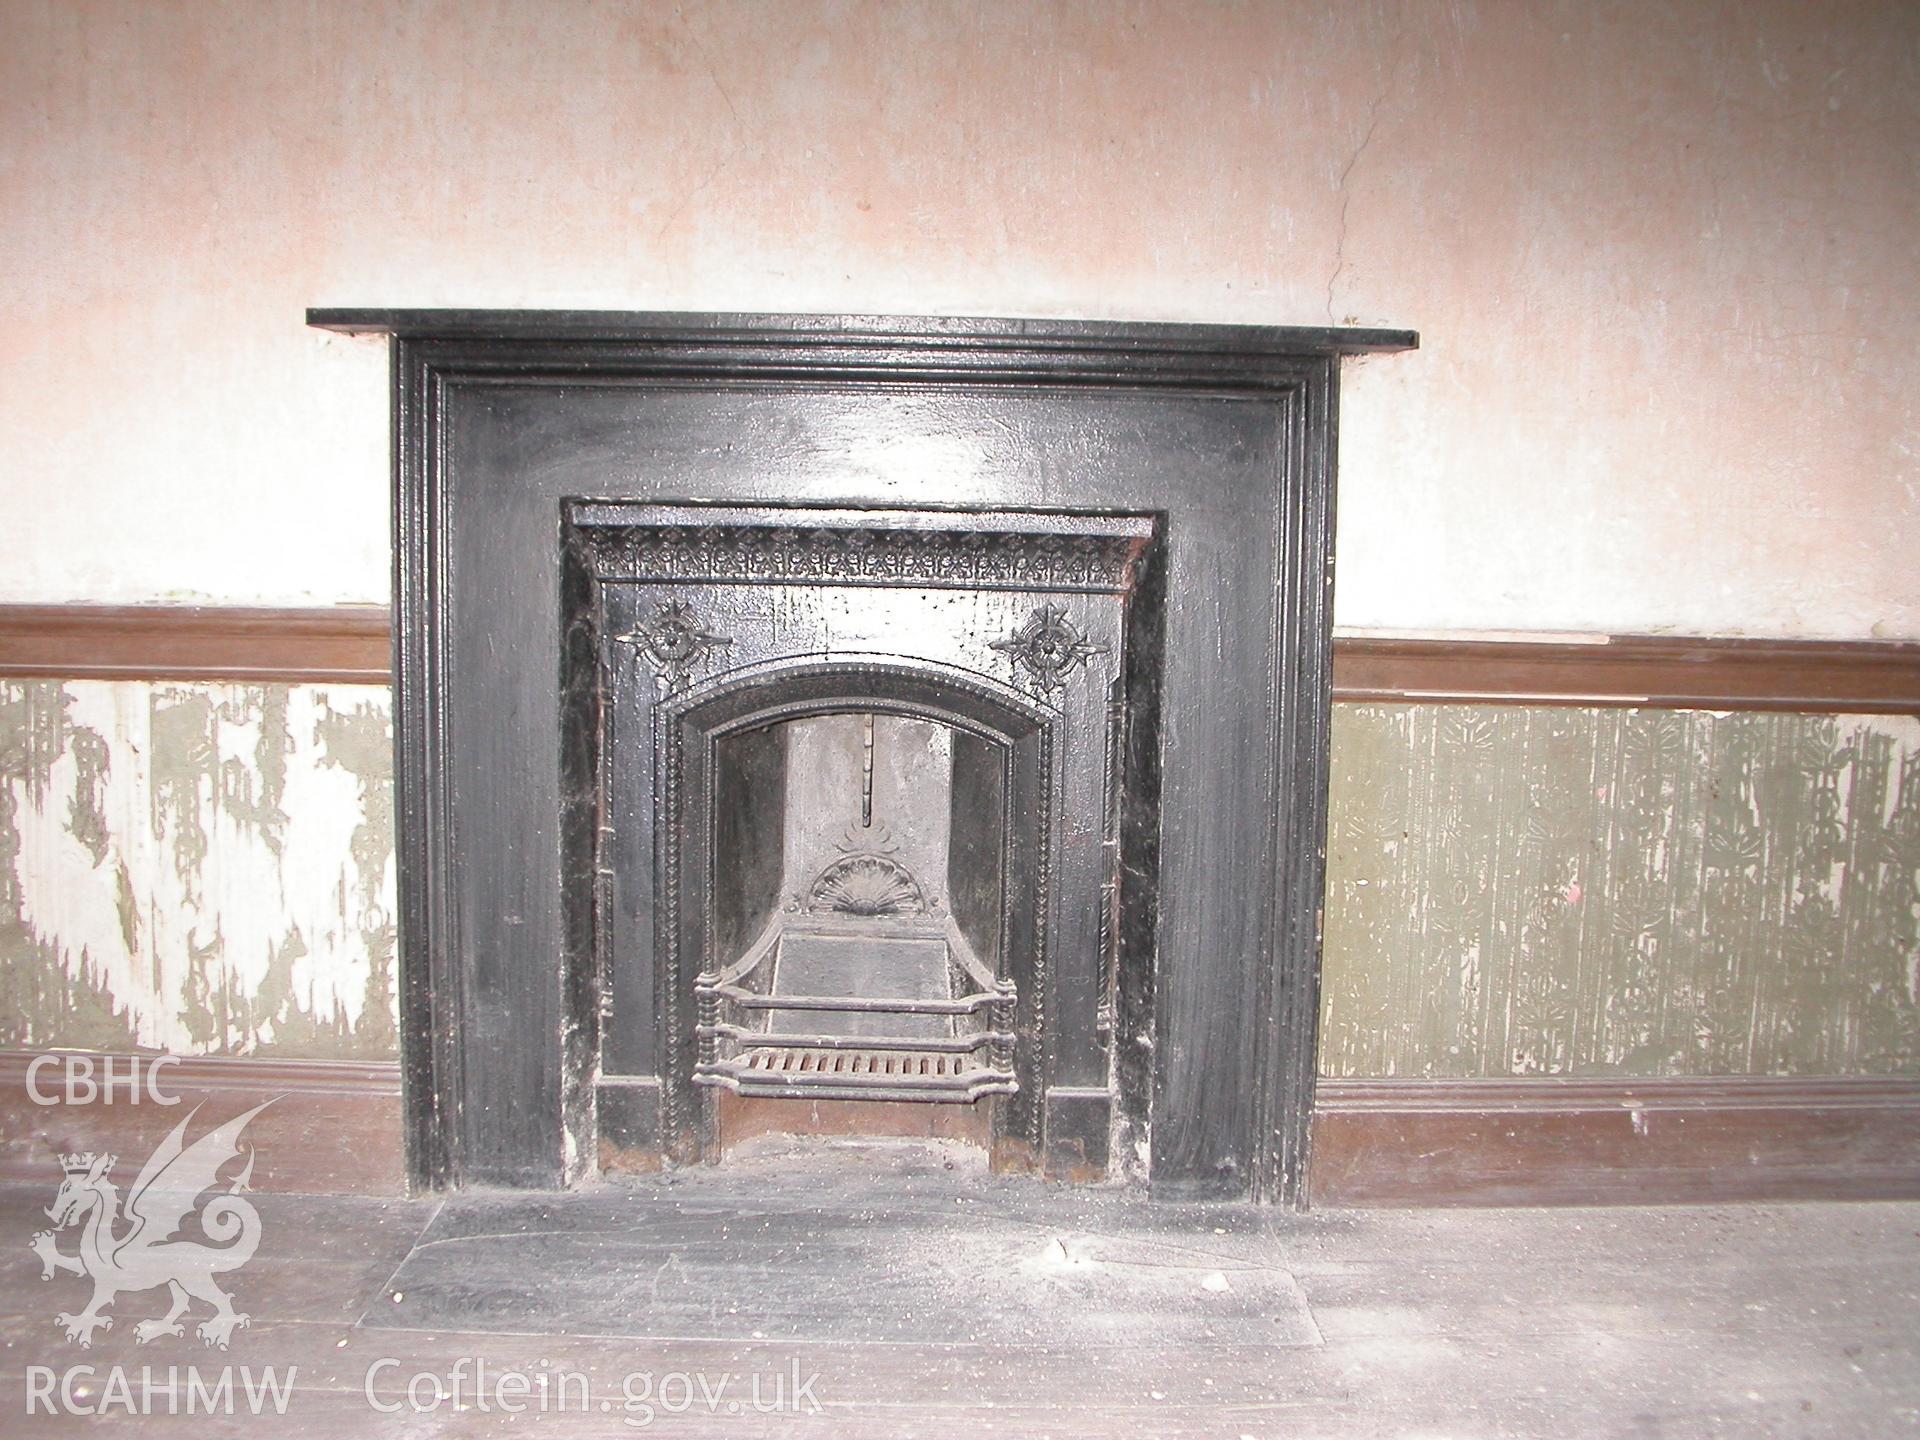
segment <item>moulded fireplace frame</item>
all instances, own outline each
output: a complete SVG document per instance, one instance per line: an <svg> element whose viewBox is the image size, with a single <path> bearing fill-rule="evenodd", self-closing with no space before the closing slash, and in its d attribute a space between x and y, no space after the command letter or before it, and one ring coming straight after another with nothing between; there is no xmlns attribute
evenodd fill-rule
<svg viewBox="0 0 1920 1440"><path fill-rule="evenodd" d="M1014 414L1035 451L1033 473L987 472L966 504L1154 511L1168 516L1169 690L1211 673L1189 647L1211 606L1222 662L1218 715L1183 696L1170 704L1165 733L1135 738L1166 778L1168 828L1131 837L1159 853L1161 882L1182 887L1175 926L1161 908L1132 916L1155 940L1150 1023L1118 1057L1152 1086L1151 1186L1155 1195L1303 1202L1316 1056L1330 684L1332 549L1339 358L1414 347L1407 331L937 318L315 309L310 325L391 337L394 463L396 759L403 1078L410 1180L419 1189L474 1183L553 1187L584 1178L577 1137L593 1127L593 1026L570 1023L586 997L564 963L559 907L536 894L573 816L533 815L514 855L483 835L495 805L559 794L559 736L513 759L508 794L478 803L456 783L473 765L472 639L453 632L485 576L528 606L549 605L550 640L507 607L478 618L527 651L505 701L534 696L540 666L559 711L559 546L511 549L512 536L536 537L558 442L584 439L601 460L639 442L617 432L632 407L693 393L735 422L782 408L799 428L748 428L736 437L767 471L726 498L878 506L899 502L868 478L823 491L821 429L807 429L810 402L869 439L912 407L991 452ZM633 498L692 499L686 483L627 479ZM471 436L519 415L534 417L515 440ZM496 505L501 549L473 524ZM796 456L774 447L778 435L798 436Z"/></svg>

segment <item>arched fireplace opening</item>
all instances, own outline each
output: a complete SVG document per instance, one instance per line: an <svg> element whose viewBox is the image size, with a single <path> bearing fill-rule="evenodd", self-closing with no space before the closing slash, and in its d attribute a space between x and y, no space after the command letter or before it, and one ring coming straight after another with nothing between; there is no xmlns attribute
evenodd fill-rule
<svg viewBox="0 0 1920 1440"><path fill-rule="evenodd" d="M695 983L697 1060L693 1084L716 1091L708 1145L721 1151L760 1134L927 1136L991 1147L999 1098L1019 1092L1014 1062L1020 996L1005 953L1007 745L996 738L931 719L868 708L808 715L730 733L715 743L711 925L702 973Z"/></svg>

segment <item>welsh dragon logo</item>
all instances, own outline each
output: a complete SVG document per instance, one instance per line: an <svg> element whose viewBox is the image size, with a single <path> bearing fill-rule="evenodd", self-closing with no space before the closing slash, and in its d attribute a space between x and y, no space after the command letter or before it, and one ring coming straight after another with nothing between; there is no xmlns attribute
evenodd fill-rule
<svg viewBox="0 0 1920 1440"><path fill-rule="evenodd" d="M179 1237L202 1194L219 1183L218 1172L242 1153L237 1143L244 1128L271 1100L212 1130L187 1146L184 1135L198 1107L186 1116L156 1148L130 1187L124 1206L109 1176L117 1157L90 1153L60 1156L64 1178L47 1213L55 1228L35 1234L29 1246L43 1261L43 1281L65 1271L91 1278L94 1294L84 1310L55 1317L68 1340L90 1347L95 1330L110 1330L113 1318L103 1313L119 1294L168 1287L172 1301L164 1318L139 1321L134 1332L140 1343L183 1334L182 1318L195 1298L214 1306L214 1313L198 1325L197 1333L207 1344L227 1349L233 1331L249 1323L213 1277L243 1267L256 1251L261 1229L258 1211L243 1195L252 1175L253 1151L248 1147L245 1167L198 1211L199 1229L211 1243ZM55 1231L81 1225L78 1253L66 1254L57 1249Z"/></svg>

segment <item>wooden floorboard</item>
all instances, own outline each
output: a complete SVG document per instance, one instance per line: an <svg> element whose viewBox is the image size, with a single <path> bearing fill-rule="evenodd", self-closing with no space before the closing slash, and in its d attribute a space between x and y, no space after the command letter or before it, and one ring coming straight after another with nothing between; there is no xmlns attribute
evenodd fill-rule
<svg viewBox="0 0 1920 1440"><path fill-rule="evenodd" d="M838 1437L1143 1436L1880 1436L1920 1426L1920 1205L1906 1203L1582 1209L1274 1212L1243 1207L1175 1206L919 1161L890 1163L867 1153L665 1174L556 1196L466 1194L443 1201L261 1194L262 1248L229 1282L252 1321L223 1353L188 1336L139 1344L133 1322L154 1313L162 1292L122 1295L115 1326L85 1351L62 1339L53 1316L85 1302L86 1284L68 1273L43 1282L27 1245L57 1182L0 1188L0 1429L10 1437L69 1434L102 1421L28 1411L30 1368L92 1367L90 1405L107 1375L272 1366L295 1372L284 1417L156 1415L145 1427L198 1436L612 1434ZM584 1377L586 1410L514 1416L472 1406L472 1366ZM467 1406L409 1410L407 1383L418 1375L446 1383L464 1361ZM765 1397L811 1375L819 1413L752 1414L752 1377ZM897 1307L885 1324L832 1313L854 1303ZM810 1305L821 1323L812 1339L794 1339Z"/></svg>

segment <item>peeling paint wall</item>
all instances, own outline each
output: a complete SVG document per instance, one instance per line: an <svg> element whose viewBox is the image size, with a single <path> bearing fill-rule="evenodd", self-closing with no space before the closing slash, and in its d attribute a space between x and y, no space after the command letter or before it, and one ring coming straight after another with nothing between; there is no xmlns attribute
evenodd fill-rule
<svg viewBox="0 0 1920 1440"><path fill-rule="evenodd" d="M1468 706L1336 705L1322 1052L1323 1072L1335 1076L1920 1074L1920 722L1914 719ZM390 694L384 687L0 682L0 1046L166 1047L181 1052L387 1059L396 1053Z"/></svg>
<svg viewBox="0 0 1920 1440"><path fill-rule="evenodd" d="M62 537L8 552L0 601L383 602L388 592L384 346L305 331L306 305L558 306L989 313L1418 327L1422 350L1353 366L1344 389L1338 619L1344 626L1920 637L1920 87L1920 7L1904 1L1338 0L1234 4L1157 0L730 0L695 5L514 0L0 0L0 533Z"/></svg>
<svg viewBox="0 0 1920 1440"><path fill-rule="evenodd" d="M389 691L383 687L0 681L0 1047L165 1048L179 1053L278 1054L304 1058L386 1058L396 1053L393 825Z"/></svg>
<svg viewBox="0 0 1920 1440"><path fill-rule="evenodd" d="M1369 704L1336 706L1324 982L1322 1073L1339 1077L1557 1075L1920 1074L1920 719L1773 714Z"/></svg>

